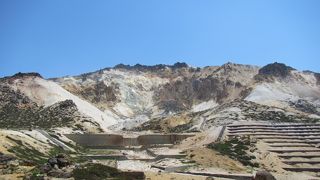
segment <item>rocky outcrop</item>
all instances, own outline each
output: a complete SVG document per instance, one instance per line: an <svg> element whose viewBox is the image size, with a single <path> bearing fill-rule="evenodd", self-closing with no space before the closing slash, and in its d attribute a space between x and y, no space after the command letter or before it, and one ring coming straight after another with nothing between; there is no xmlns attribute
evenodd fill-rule
<svg viewBox="0 0 320 180"><path fill-rule="evenodd" d="M159 64L151 66L144 65L138 64L137 64L133 66L121 64L116 65L114 68L115 69L135 70L140 71L157 71L162 70L166 68L170 68L174 70L176 69L183 68L187 68L189 67L186 63L182 62L178 62L173 65L169 65Z"/></svg>
<svg viewBox="0 0 320 180"><path fill-rule="evenodd" d="M272 64L269 64L263 67L259 70L259 74L262 75L270 75L278 77L285 77L289 75L292 70L296 70L295 69L282 63L278 63L276 62Z"/></svg>
<svg viewBox="0 0 320 180"><path fill-rule="evenodd" d="M38 73L37 72L23 73L20 72L15 74L10 78L17 78L32 77L38 77L42 78L42 76Z"/></svg>
<svg viewBox="0 0 320 180"><path fill-rule="evenodd" d="M32 72L26 73L19 72L11 76L7 76L2 78L0 78L0 82L7 82L11 83L13 80L18 79L32 77L37 77L42 78L42 77L39 73L35 72Z"/></svg>

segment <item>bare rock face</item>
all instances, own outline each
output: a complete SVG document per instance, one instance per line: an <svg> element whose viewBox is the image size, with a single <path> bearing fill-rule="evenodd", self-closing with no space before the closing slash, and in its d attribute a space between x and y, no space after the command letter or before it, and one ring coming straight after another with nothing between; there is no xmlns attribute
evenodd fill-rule
<svg viewBox="0 0 320 180"><path fill-rule="evenodd" d="M190 109L194 102L199 102L213 100L219 103L226 102L230 92L235 91L241 92L244 88L239 82L234 82L230 80L223 80L219 78L215 77L209 77L203 78L185 78L182 80L178 80L167 84L162 87L156 91L155 100L159 103L161 108L165 109L167 111L179 111L183 110Z"/></svg>
<svg viewBox="0 0 320 180"><path fill-rule="evenodd" d="M317 84L320 85L320 73L314 73L314 75L317 81Z"/></svg>
<svg viewBox="0 0 320 180"><path fill-rule="evenodd" d="M105 85L104 82L100 81L101 82L97 82L95 85L87 87L83 87L83 89L78 92L83 98L91 100L89 101L95 103L104 102L116 102L117 100L116 94L117 96L119 89L119 87L115 84L113 84L109 86Z"/></svg>

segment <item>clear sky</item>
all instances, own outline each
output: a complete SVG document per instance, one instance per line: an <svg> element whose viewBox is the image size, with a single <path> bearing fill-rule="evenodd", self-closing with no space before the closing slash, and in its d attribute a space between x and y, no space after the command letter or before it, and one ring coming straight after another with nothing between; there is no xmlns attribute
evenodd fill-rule
<svg viewBox="0 0 320 180"><path fill-rule="evenodd" d="M320 72L320 0L235 0L231 1L225 0L217 1L211 0L80 0L0 0L0 76L11 75L19 71L24 72L35 71L41 73L45 78L79 74L113 66L120 63L133 65L137 63L149 65L158 64L172 64L178 61L183 61L193 66L221 65L229 61L244 64L264 65L275 61L282 62L301 70L311 70Z"/></svg>

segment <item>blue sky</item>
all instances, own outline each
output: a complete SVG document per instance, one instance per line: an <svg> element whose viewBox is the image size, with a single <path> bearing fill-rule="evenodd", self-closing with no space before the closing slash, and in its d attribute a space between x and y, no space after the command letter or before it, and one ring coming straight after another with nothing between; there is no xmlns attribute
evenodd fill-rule
<svg viewBox="0 0 320 180"><path fill-rule="evenodd" d="M92 1L86 0L30 0L26 1L18 0L0 0L0 76L11 75L19 71L24 72L36 71L42 74L45 78L79 74L113 66L120 63L133 65L137 63L149 65L158 64L172 64L178 61L183 61L194 66L220 65L229 61L244 64L264 65L275 61L285 63L301 70L311 70L320 72L320 0L259 0L249 1L243 0L223 1L205 0L97 0Z"/></svg>

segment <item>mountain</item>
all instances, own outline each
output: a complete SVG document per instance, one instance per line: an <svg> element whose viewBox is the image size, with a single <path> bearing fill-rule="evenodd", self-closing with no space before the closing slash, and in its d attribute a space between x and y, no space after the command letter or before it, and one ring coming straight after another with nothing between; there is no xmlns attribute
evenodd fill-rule
<svg viewBox="0 0 320 180"><path fill-rule="evenodd" d="M0 119L2 127L24 128L28 127L49 128L58 128L70 131L89 132L134 131L149 130L165 132L178 132L205 131L216 125L239 121L259 120L268 121L313 121L318 121L320 117L320 74L308 71L301 72L284 64L275 62L262 67L229 63L219 66L209 66L201 68L189 66L185 63L177 63L173 65L163 65L147 66L138 64L133 66L120 64L112 68L107 68L96 71L75 76L47 79L42 78L39 73L19 73L10 77L0 78Z"/></svg>
<svg viewBox="0 0 320 180"><path fill-rule="evenodd" d="M303 170L319 171L318 162L307 158L311 156L318 157L319 126L320 116L320 74L309 71L300 71L284 64L275 62L262 67L229 63L220 66L192 67L184 63L148 66L138 64L133 66L120 64L113 67L79 75L46 79L36 72L28 73L18 73L12 76L0 78L0 178L17 179L23 174L24 179L37 179L41 177L74 178L79 179L99 174L108 177L112 174L122 176L127 173L127 178L137 174L140 179L154 179L152 173L160 179L175 179L177 173L167 172L177 168L179 174L194 172L210 173L237 178L244 178L240 174L248 173L246 178L269 172L279 179L314 179L318 174L311 172L299 172ZM81 146L81 141L92 143L98 147ZM290 160L281 158L280 155L295 155ZM116 146L122 143L124 138L129 146ZM153 173L157 167L161 167L161 173ZM185 174L179 179L187 179L191 174ZM111 147L103 147L105 142L111 143ZM289 165L286 163L296 163L297 156L300 164ZM175 141L181 137L188 137L180 142ZM100 161L102 157L113 159ZM171 139L163 144L162 139ZM137 142L148 142L146 146Z"/></svg>

